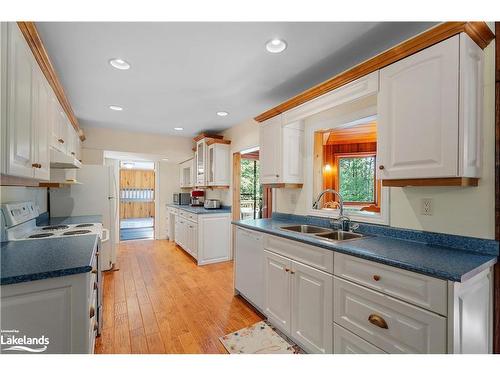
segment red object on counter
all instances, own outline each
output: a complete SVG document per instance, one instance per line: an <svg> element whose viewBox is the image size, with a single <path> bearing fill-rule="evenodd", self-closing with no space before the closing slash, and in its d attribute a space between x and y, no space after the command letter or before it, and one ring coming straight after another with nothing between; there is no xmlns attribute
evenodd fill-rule
<svg viewBox="0 0 500 375"><path fill-rule="evenodd" d="M200 191L194 190L191 192L191 196L194 197L200 197L204 196L204 191Z"/></svg>

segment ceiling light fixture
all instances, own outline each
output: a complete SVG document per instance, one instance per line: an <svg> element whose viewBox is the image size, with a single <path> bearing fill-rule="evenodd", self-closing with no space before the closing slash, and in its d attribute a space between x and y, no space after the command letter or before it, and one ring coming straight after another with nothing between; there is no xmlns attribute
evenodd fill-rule
<svg viewBox="0 0 500 375"><path fill-rule="evenodd" d="M109 64L115 68L121 70L126 70L130 69L131 66L130 65L127 61L124 60L119 58L117 58L109 60Z"/></svg>
<svg viewBox="0 0 500 375"><path fill-rule="evenodd" d="M287 43L283 40L279 39L272 39L266 43L266 48L268 52L273 53L280 53L284 51L287 47Z"/></svg>
<svg viewBox="0 0 500 375"><path fill-rule="evenodd" d="M228 115L229 113L225 111L218 111L216 114L221 117L224 117Z"/></svg>
<svg viewBox="0 0 500 375"><path fill-rule="evenodd" d="M180 127L174 127L174 130L179 131L181 131L185 129L181 127Z"/></svg>
<svg viewBox="0 0 500 375"><path fill-rule="evenodd" d="M111 105L110 104L109 109L116 111L122 111L123 109L123 107L115 105Z"/></svg>

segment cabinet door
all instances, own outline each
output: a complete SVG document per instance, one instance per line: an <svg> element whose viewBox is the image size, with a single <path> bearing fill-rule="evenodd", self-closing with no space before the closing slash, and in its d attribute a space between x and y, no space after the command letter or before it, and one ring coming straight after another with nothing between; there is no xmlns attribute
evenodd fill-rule
<svg viewBox="0 0 500 375"><path fill-rule="evenodd" d="M291 301L291 334L292 338L309 352L325 354L333 351L332 331L333 325L333 276L292 260L291 269L292 296Z"/></svg>
<svg viewBox="0 0 500 375"><path fill-rule="evenodd" d="M380 71L380 89L378 97L378 138L377 155L379 168L378 173L380 179L455 177L458 172L458 144L459 36L457 35L431 47L388 66Z"/></svg>
<svg viewBox="0 0 500 375"><path fill-rule="evenodd" d="M197 142L196 163L196 184L199 186L204 186L206 185L205 166L205 156L206 148L205 146L206 144L204 140Z"/></svg>
<svg viewBox="0 0 500 375"><path fill-rule="evenodd" d="M197 249L198 241L197 228L197 224L189 222L191 223L188 224L189 228L190 248L190 253L196 260L197 258Z"/></svg>
<svg viewBox="0 0 500 375"><path fill-rule="evenodd" d="M215 151L216 153L215 145L212 145L208 147L208 163L207 174L208 172L207 181L208 185L214 185L215 183Z"/></svg>
<svg viewBox="0 0 500 375"><path fill-rule="evenodd" d="M303 148L304 136L303 125L301 121L284 126L282 132L283 160L283 174L281 182L290 183L303 183L303 164L304 160L303 155Z"/></svg>
<svg viewBox="0 0 500 375"><path fill-rule="evenodd" d="M260 149L259 153L260 165L260 181L264 184L280 182L282 142L281 135L282 131L281 124L281 116L277 116L260 125Z"/></svg>
<svg viewBox="0 0 500 375"><path fill-rule="evenodd" d="M385 354L385 352L354 334L340 326L334 323L334 354Z"/></svg>
<svg viewBox="0 0 500 375"><path fill-rule="evenodd" d="M290 333L291 327L290 319L291 321L290 275L291 261L286 258L264 250L265 284L265 313L272 324L285 333Z"/></svg>
<svg viewBox="0 0 500 375"><path fill-rule="evenodd" d="M184 179L184 167L183 169L184 163L180 163L182 164L179 164L179 177L180 187L184 187L185 186Z"/></svg>
<svg viewBox="0 0 500 375"><path fill-rule="evenodd" d="M36 93L33 97L37 101L33 100L33 120L32 124L33 130L33 136L34 160L38 165L34 171L34 177L43 180L49 180L50 172L49 136L50 134L50 107L49 88L41 71L40 72L37 68L34 76L33 88Z"/></svg>
<svg viewBox="0 0 500 375"><path fill-rule="evenodd" d="M32 144L33 140L32 123L32 89L33 59L30 51L24 39L15 23L9 23L8 30L8 91L7 136L9 147L9 151L7 167L7 173L10 175L30 178L34 176L33 165L33 149Z"/></svg>

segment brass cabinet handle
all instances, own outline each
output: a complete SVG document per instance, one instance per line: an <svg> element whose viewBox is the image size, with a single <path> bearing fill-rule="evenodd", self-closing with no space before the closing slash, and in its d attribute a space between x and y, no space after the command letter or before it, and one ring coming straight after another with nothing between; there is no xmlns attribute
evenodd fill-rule
<svg viewBox="0 0 500 375"><path fill-rule="evenodd" d="M380 165L378 168L381 170L385 169L384 165Z"/></svg>
<svg viewBox="0 0 500 375"><path fill-rule="evenodd" d="M95 315L95 308L93 306L90 308L90 312L89 314L90 318L93 318Z"/></svg>
<svg viewBox="0 0 500 375"><path fill-rule="evenodd" d="M275 177L278 178L279 178L279 174L276 174Z"/></svg>
<svg viewBox="0 0 500 375"><path fill-rule="evenodd" d="M72 153L70 154L74 156L75 154L75 152L70 152Z"/></svg>
<svg viewBox="0 0 500 375"><path fill-rule="evenodd" d="M58 141L59 143L63 144L66 142L61 138L59 138Z"/></svg>
<svg viewBox="0 0 500 375"><path fill-rule="evenodd" d="M380 316L376 314L372 314L368 317L368 321L373 324L383 329L388 329L388 326L386 321Z"/></svg>
<svg viewBox="0 0 500 375"><path fill-rule="evenodd" d="M94 290L98 289L98 283L96 282L94 282L93 290L94 288Z"/></svg>
<svg viewBox="0 0 500 375"><path fill-rule="evenodd" d="M295 274L295 271L290 271L290 272L292 275Z"/></svg>
<svg viewBox="0 0 500 375"><path fill-rule="evenodd" d="M285 272L289 272L291 270L289 268L285 268Z"/></svg>
<svg viewBox="0 0 500 375"><path fill-rule="evenodd" d="M37 163L32 163L32 168L37 168Z"/></svg>
<svg viewBox="0 0 500 375"><path fill-rule="evenodd" d="M92 269L91 272L91 273L96 274L97 274L97 270L96 269Z"/></svg>
<svg viewBox="0 0 500 375"><path fill-rule="evenodd" d="M378 281L382 278L378 275L373 275L373 280Z"/></svg>

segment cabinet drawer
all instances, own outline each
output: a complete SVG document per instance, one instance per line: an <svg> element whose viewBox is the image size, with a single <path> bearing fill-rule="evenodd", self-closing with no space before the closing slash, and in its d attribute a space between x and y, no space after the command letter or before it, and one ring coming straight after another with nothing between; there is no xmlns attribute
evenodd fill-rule
<svg viewBox="0 0 500 375"><path fill-rule="evenodd" d="M376 290L401 299L430 310L445 316L447 315L447 282L442 280L412 272L355 257L339 253L335 253L334 258L334 274L341 277Z"/></svg>
<svg viewBox="0 0 500 375"><path fill-rule="evenodd" d="M363 339L340 326L334 323L333 333L334 341L334 354L385 354L385 352Z"/></svg>
<svg viewBox="0 0 500 375"><path fill-rule="evenodd" d="M264 248L268 250L288 257L292 259L329 273L333 273L334 252L332 251L290 240L268 235L264 240Z"/></svg>
<svg viewBox="0 0 500 375"><path fill-rule="evenodd" d="M334 322L342 326L381 349L389 353L446 353L446 318L403 302L383 294L338 278L334 276Z"/></svg>

